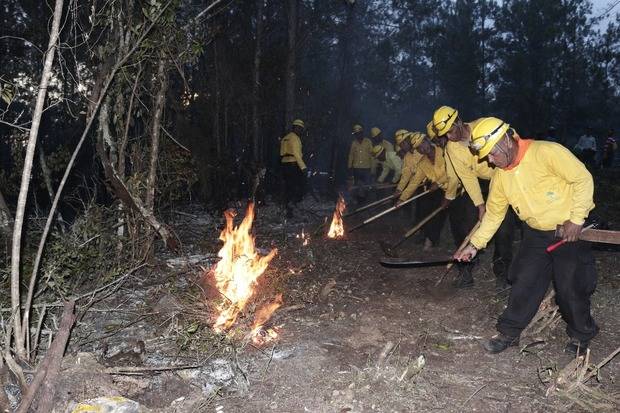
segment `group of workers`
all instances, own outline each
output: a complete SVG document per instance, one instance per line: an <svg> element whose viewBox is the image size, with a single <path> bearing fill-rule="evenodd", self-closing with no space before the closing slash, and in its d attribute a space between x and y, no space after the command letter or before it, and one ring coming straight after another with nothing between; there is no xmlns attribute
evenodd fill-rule
<svg viewBox="0 0 620 413"><path fill-rule="evenodd" d="M565 321L570 339L566 350L581 355L599 330L590 312L590 298L595 289L597 276L593 257L588 243L578 239L585 221L593 207L593 178L583 163L561 144L523 138L507 123L495 117L484 117L468 123L460 118L457 109L443 105L435 111L424 132L399 129L394 135L396 146L384 139L379 129L373 128L369 139L364 137L362 126L355 124L348 165L357 187L370 183L375 162L380 162L383 170L380 180L384 180L390 171L394 170L394 182L398 183L395 195L399 203L407 201L425 184L432 191L418 199L417 214L420 218L439 208L448 215L455 245L460 247L469 236L469 242L454 254L459 271L454 285L459 288L471 287L474 283L472 272L476 255L494 238L493 268L499 288L510 284L508 304L496 323L498 333L483 344L487 351L495 354L519 343L519 336L535 315L552 281L556 291L556 302ZM284 177L291 188L295 185L295 175L304 171L299 135L294 128L304 126L298 119L293 124L293 131L282 140L281 151ZM437 215L423 229L427 240L432 243L438 239L443 221ZM523 233L517 254L512 258L513 236L517 217L522 221ZM561 228L566 243L552 252L547 252L547 247L557 242L556 229ZM479 180L490 180L488 196L485 202Z"/></svg>

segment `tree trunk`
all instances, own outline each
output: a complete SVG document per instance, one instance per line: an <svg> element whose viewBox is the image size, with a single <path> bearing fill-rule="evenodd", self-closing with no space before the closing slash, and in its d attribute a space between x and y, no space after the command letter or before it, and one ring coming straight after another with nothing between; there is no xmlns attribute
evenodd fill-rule
<svg viewBox="0 0 620 413"><path fill-rule="evenodd" d="M21 323L20 292L20 262L22 230L34 157L40 124L48 87L52 72L52 66L58 41L60 21L62 16L63 0L56 0L55 5L51 30L43 69L29 135L16 211L12 242L11 265L11 298L14 328L15 345L17 353L20 358L25 359L26 355Z"/></svg>
<svg viewBox="0 0 620 413"><path fill-rule="evenodd" d="M4 232L7 235L11 233L13 222L12 215L8 206L0 189L0 232Z"/></svg>
<svg viewBox="0 0 620 413"><path fill-rule="evenodd" d="M50 197L50 202L53 202L54 198L54 193L51 176L51 172L46 162L45 155L42 147L39 147L38 152L39 158L39 162L47 191ZM67 230L65 228L66 224L60 212L58 212L57 215L60 226L61 231L64 232Z"/></svg>
<svg viewBox="0 0 620 413"><path fill-rule="evenodd" d="M487 58L486 53L485 24L487 12L486 7L486 0L481 0L480 4L481 10L481 22L480 35L481 41L480 46L481 56L480 63L479 61L481 71L480 74L480 91L481 103L480 107L484 110L481 111L486 114L486 93L487 83L486 64Z"/></svg>
<svg viewBox="0 0 620 413"><path fill-rule="evenodd" d="M298 0L288 0L288 43L286 67L286 96L285 119L285 125L289 125L293 121L295 107L296 67L296 43L297 21L297 6Z"/></svg>
<svg viewBox="0 0 620 413"><path fill-rule="evenodd" d="M221 159L222 151L222 147L220 137L219 129L220 107L220 94L219 73L219 69L217 47L217 38L213 42L214 68L215 96L215 109L213 115L213 134L216 142L217 156L218 160Z"/></svg>
<svg viewBox="0 0 620 413"><path fill-rule="evenodd" d="M115 169L115 165L111 162L104 144L107 139L103 136L107 129L103 127L109 120L109 115L106 107L107 101L102 107L100 111L98 137L96 145L96 149L102 164L107 181L110 186L110 192L114 194L122 203L125 208L134 210L139 213L146 223L152 227L161 237L169 249L173 250L177 250L179 246L178 240L170 230L164 225L158 221L150 206L145 203L140 197L131 193L124 181L118 174ZM159 98L159 92L155 101L158 102Z"/></svg>
<svg viewBox="0 0 620 413"><path fill-rule="evenodd" d="M262 53L263 19L265 0L257 0L256 3L257 8L256 25L254 63L253 103L252 107L253 145L253 159L256 161L261 161L260 142L260 122L258 110L260 100L259 96L260 90L261 73L260 68Z"/></svg>
<svg viewBox="0 0 620 413"><path fill-rule="evenodd" d="M154 113L151 132L151 147L149 169L147 180L147 187L146 200L145 204L148 210L153 214L154 208L155 193L157 173L157 166L159 151L161 124L167 88L167 81L166 64L165 60L162 56L158 64L157 77L160 87L157 93L154 105Z"/></svg>
<svg viewBox="0 0 620 413"><path fill-rule="evenodd" d="M335 129L336 136L332 136L331 167L331 174L332 178L338 185L339 165L339 160L342 155L340 150L342 145L349 142L341 142L343 136L348 136L348 129L350 121L350 107L352 100L354 81L351 75L352 55L351 45L353 40L355 19L355 12L354 5L347 3L347 17L345 25L340 34L339 42L341 46L340 67L340 77L338 91L339 100L337 108L337 126Z"/></svg>

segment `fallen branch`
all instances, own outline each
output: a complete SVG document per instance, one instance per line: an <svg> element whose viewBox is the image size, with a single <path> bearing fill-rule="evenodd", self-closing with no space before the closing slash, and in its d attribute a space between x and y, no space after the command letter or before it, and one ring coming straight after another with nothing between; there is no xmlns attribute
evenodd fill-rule
<svg viewBox="0 0 620 413"><path fill-rule="evenodd" d="M41 394L37 411L43 413L52 411L54 406L52 404L55 391L53 384L59 372L62 358L74 323L76 318L74 313L75 301L70 301L65 303L58 332L44 358L38 367L35 375L30 385L23 396L22 401L16 413L26 413L29 409L36 395Z"/></svg>
<svg viewBox="0 0 620 413"><path fill-rule="evenodd" d="M541 334L544 330L553 328L558 323L561 318L559 311L559 308L555 302L555 290L551 290L543 300L540 305L538 311L532 320L520 335L523 337L533 336Z"/></svg>
<svg viewBox="0 0 620 413"><path fill-rule="evenodd" d="M202 363L189 365L171 366L163 366L141 367L133 367L129 366L125 367L118 367L108 368L104 370L105 373L113 375L138 375L146 373L183 370L199 368L204 366L204 362Z"/></svg>
<svg viewBox="0 0 620 413"><path fill-rule="evenodd" d="M487 383L486 383L480 387L473 393L461 404L460 409L461 409L477 394L484 388L489 384Z"/></svg>

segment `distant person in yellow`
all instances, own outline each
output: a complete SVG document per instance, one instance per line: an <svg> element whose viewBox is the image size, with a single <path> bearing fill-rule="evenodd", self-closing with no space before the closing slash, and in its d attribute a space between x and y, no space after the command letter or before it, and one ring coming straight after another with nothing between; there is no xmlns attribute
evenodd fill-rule
<svg viewBox="0 0 620 413"><path fill-rule="evenodd" d="M354 139L351 145L348 160L348 166L349 174L353 179L354 185L359 188L355 191L355 196L358 203L365 202L367 195L367 186L371 184L372 152L372 144L370 140L364 136L362 125L355 124L352 133Z"/></svg>
<svg viewBox="0 0 620 413"><path fill-rule="evenodd" d="M498 334L484 344L487 351L497 353L519 344L520 334L533 318L552 281L556 292L556 301L567 326L566 330L571 340L565 349L573 353L583 353L599 330L591 315L589 298L595 289L597 277L594 258L588 243L578 240L585 220L594 207L593 198L594 185L592 176L583 164L568 149L556 143L523 139L504 121L493 117L482 119L472 130L471 147L481 159L486 158L498 168L491 181L490 191L481 225L473 235L468 246L453 256L458 260L469 261L487 244L500 225L509 207L513 208L519 218L524 222L523 238L518 252L510 268L510 277L513 281L507 306L497 321ZM558 226L563 227L563 239L568 242L549 253L545 249L557 241L555 233Z"/></svg>
<svg viewBox="0 0 620 413"><path fill-rule="evenodd" d="M281 139L280 146L280 151L282 174L284 182L284 201L288 219L293 216L293 212L291 203L297 203L302 200L305 192L305 176L307 169L303 159L301 136L302 136L306 126L302 120L297 119L292 122L291 131Z"/></svg>
<svg viewBox="0 0 620 413"><path fill-rule="evenodd" d="M394 145L390 141L385 138L382 131L377 127L372 127L370 133L370 137L373 148L378 145L382 146L387 152L395 152ZM373 162L371 168L371 173L374 177L378 172L378 168L381 164L373 154Z"/></svg>
<svg viewBox="0 0 620 413"><path fill-rule="evenodd" d="M399 182L402 169L402 160L393 150L391 151L386 150L384 146L380 145L373 146L373 157L381 164L382 170L381 174L378 178L376 182L383 183L391 171L393 174L392 183L397 183Z"/></svg>

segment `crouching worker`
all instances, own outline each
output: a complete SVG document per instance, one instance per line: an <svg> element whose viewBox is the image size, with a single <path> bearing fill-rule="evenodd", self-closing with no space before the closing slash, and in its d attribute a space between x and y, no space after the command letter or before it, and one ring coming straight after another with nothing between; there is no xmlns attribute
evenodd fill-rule
<svg viewBox="0 0 620 413"><path fill-rule="evenodd" d="M381 145L375 145L372 150L373 156L381 165L382 169L381 175L377 179L378 183L383 183L391 170L393 173L392 183L397 184L400 179L402 168L402 159L393 151L388 151Z"/></svg>
<svg viewBox="0 0 620 413"><path fill-rule="evenodd" d="M499 227L510 205L525 224L520 248L509 270L513 283L507 307L498 319L497 326L498 334L483 345L490 353L498 353L509 347L518 345L520 334L535 315L552 280L556 290L556 301L567 326L567 333L571 339L566 347L567 351L582 354L599 330L591 315L589 298L595 289L597 277L593 257L588 243L578 240L584 222L593 207L593 178L584 165L567 149L557 143L522 139L502 120L495 118L484 118L473 128L470 146L481 159L487 157L498 169L491 180L490 191L480 228L474 233L468 246L455 254L455 259L468 262L485 246ZM562 226L566 243L549 254L545 249L555 242L555 230L558 225Z"/></svg>

